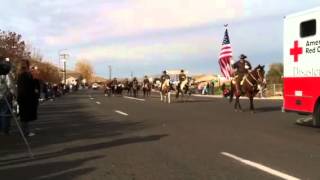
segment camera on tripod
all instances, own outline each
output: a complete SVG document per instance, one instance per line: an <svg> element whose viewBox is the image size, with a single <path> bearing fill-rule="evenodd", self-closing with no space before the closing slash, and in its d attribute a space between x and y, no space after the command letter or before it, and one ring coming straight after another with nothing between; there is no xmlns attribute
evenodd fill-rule
<svg viewBox="0 0 320 180"><path fill-rule="evenodd" d="M11 68L11 64L9 58L7 58L1 57L0 60L0 75L6 75L10 72Z"/></svg>

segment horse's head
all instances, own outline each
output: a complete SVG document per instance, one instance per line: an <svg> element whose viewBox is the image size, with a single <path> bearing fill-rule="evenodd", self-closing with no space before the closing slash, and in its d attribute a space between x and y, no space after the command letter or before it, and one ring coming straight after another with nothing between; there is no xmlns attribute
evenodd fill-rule
<svg viewBox="0 0 320 180"><path fill-rule="evenodd" d="M264 64L262 67L260 64L252 71L255 72L256 72L257 76L258 82L262 84L264 81L265 73L264 66L265 68Z"/></svg>

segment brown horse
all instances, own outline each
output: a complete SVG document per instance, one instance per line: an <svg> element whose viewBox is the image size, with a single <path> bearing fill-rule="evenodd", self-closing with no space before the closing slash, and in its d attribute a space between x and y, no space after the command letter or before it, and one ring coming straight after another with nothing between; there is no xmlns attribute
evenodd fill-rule
<svg viewBox="0 0 320 180"><path fill-rule="evenodd" d="M246 96L249 98L250 102L250 109L253 113L254 111L254 109L253 100L255 96L259 91L258 89L258 85L263 83L264 81L264 77L265 73L264 66L258 65L255 69L250 72L243 78L243 82L240 88L241 90L241 94L237 94L236 91L235 85L232 81L231 86L230 97L229 102L231 103L233 99L233 96L236 96L235 105L234 104L235 111L239 111L238 110L242 111L241 105L239 100L241 95Z"/></svg>
<svg viewBox="0 0 320 180"><path fill-rule="evenodd" d="M142 84L143 96L146 97L147 96L148 98L151 93L152 86L150 82L146 82Z"/></svg>

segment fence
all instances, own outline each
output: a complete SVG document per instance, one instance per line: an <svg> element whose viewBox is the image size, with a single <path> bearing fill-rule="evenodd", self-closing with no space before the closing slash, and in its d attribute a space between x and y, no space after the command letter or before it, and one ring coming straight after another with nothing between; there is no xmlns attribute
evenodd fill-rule
<svg viewBox="0 0 320 180"><path fill-rule="evenodd" d="M268 84L264 92L264 95L267 96L283 96L283 84Z"/></svg>

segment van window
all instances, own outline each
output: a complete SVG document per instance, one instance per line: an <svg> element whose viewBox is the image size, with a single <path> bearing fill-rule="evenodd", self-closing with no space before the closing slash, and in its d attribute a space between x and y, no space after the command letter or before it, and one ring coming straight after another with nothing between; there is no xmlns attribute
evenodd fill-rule
<svg viewBox="0 0 320 180"><path fill-rule="evenodd" d="M316 20L314 19L312 20L306 21L301 23L300 26L300 35L302 38L315 35L316 33Z"/></svg>

